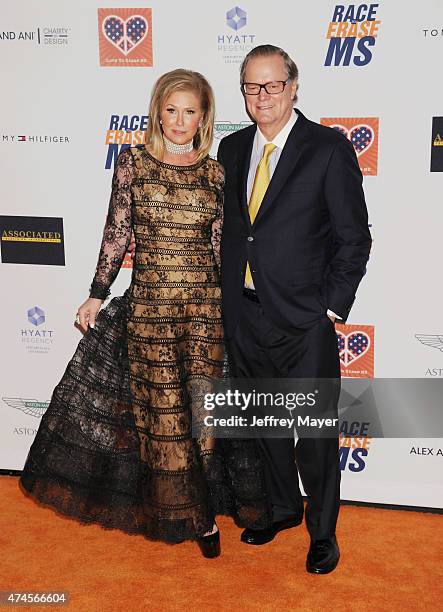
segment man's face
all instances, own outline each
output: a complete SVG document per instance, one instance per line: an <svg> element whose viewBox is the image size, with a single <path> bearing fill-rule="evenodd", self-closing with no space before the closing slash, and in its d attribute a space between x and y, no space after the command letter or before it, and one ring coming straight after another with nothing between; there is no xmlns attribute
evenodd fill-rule
<svg viewBox="0 0 443 612"><path fill-rule="evenodd" d="M283 91L278 94L268 94L263 87L258 95L244 95L247 111L256 122L266 136L271 138L277 134L288 121L293 111L293 99L296 93L297 83L296 80L288 82ZM279 55L272 55L268 56L260 56L250 59L247 64L243 82L263 84L274 81L286 81L288 77L283 58Z"/></svg>

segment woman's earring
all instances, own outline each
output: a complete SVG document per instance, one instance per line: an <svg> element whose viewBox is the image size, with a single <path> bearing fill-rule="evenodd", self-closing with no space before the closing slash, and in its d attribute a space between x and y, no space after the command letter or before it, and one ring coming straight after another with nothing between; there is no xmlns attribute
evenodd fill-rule
<svg viewBox="0 0 443 612"><path fill-rule="evenodd" d="M162 120L161 119L159 123L160 123L161 126L162 124Z"/></svg>

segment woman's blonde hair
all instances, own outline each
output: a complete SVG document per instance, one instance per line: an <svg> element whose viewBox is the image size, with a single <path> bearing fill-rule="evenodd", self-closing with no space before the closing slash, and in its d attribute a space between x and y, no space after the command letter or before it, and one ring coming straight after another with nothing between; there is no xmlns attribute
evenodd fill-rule
<svg viewBox="0 0 443 612"><path fill-rule="evenodd" d="M196 94L199 99L203 113L202 124L194 137L194 147L197 153L196 163L200 161L208 154L212 144L215 113L215 105L213 91L205 77L198 72L182 69L176 69L161 76L156 82L152 91L149 112L149 120L146 135L146 143L156 158L162 161L165 149L160 121L160 114L164 103L171 94L177 91L187 91Z"/></svg>

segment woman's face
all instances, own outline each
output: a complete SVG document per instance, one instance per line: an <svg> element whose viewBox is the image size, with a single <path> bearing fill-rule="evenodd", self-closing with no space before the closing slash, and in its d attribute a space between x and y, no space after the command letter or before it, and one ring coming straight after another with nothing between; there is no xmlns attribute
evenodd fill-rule
<svg viewBox="0 0 443 612"><path fill-rule="evenodd" d="M160 116L164 135L171 141L176 144L183 144L187 143L193 139L203 119L203 113L200 100L196 94L190 91L175 91L165 101L161 109Z"/></svg>

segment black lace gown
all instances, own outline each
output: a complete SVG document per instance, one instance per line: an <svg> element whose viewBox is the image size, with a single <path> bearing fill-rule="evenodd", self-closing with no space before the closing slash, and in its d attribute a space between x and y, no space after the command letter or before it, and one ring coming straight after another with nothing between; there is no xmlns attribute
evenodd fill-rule
<svg viewBox="0 0 443 612"><path fill-rule="evenodd" d="M96 272L91 288L90 297L105 299L122 263L133 230L137 241L131 285L123 296L115 298L99 313L95 328L86 332L55 391L27 457L20 484L34 499L76 519L174 543L210 532L216 514L231 514L242 527L264 528L270 523L261 462L253 441L215 440L208 436L192 437L191 417L202 410L196 391L201 383L227 374L221 315L221 299L218 273L224 177L222 166L208 157L193 166L180 167L159 162L142 147L132 147L121 152L115 168L111 198Z"/></svg>

